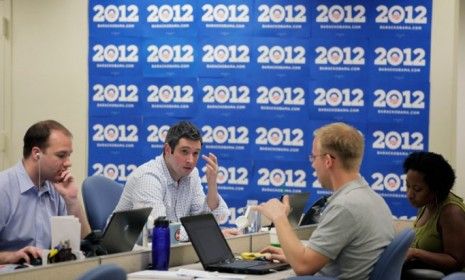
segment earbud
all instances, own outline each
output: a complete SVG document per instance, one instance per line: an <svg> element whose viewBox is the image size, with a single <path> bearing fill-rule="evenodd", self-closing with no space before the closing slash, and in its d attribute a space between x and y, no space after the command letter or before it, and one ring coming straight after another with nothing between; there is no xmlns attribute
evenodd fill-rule
<svg viewBox="0 0 465 280"><path fill-rule="evenodd" d="M39 160L40 158L40 154L38 151L36 154L36 159Z"/></svg>

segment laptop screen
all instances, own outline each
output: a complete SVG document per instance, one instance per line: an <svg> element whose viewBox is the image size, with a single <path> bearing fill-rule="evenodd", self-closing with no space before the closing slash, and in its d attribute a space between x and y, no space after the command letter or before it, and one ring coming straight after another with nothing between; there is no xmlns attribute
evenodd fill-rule
<svg viewBox="0 0 465 280"><path fill-rule="evenodd" d="M205 214L201 215L191 216L181 218L181 222L185 229L203 266L221 263L229 260L233 260L234 256L217 223L212 214Z"/></svg>
<svg viewBox="0 0 465 280"><path fill-rule="evenodd" d="M152 208L148 207L149 208L144 208L121 211L113 213L109 222L102 236L102 244L108 253L115 253L124 252L132 250L146 222L148 217L151 212Z"/></svg>
<svg viewBox="0 0 465 280"><path fill-rule="evenodd" d="M291 209L290 214L289 212L288 218L290 223L293 227L297 227L298 226L302 216L304 209L309 197L309 193L297 193L295 194L289 194L289 202Z"/></svg>

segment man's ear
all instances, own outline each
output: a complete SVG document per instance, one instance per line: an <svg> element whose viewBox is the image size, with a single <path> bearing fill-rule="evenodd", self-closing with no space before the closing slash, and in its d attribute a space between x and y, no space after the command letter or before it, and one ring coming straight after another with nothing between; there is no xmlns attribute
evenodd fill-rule
<svg viewBox="0 0 465 280"><path fill-rule="evenodd" d="M329 155L325 155L324 158L324 162L326 167L329 168L334 167L334 161L332 159Z"/></svg>
<svg viewBox="0 0 465 280"><path fill-rule="evenodd" d="M171 154L171 148L168 143L165 143L163 149L163 151L165 155L167 154Z"/></svg>
<svg viewBox="0 0 465 280"><path fill-rule="evenodd" d="M40 148L36 147L34 147L31 149L31 153L30 157L32 157L32 159L39 160L41 155L41 151Z"/></svg>

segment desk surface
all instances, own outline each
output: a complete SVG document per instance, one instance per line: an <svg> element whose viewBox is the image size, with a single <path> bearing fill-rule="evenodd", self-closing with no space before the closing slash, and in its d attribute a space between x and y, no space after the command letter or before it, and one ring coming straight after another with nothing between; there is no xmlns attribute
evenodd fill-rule
<svg viewBox="0 0 465 280"><path fill-rule="evenodd" d="M0 280L44 279L50 280L75 279L83 273L93 268L103 264L113 263L121 267L128 273L144 270L151 259L151 251L148 249L141 250L90 258L84 260L74 261L31 268L22 269L17 272L0 274ZM170 267L174 268L178 268L182 267L192 269L202 269L191 243L186 243L173 246L171 250ZM257 251L270 243L268 233L256 233L258 234L245 235L226 239L235 254L246 251ZM281 279L295 275L291 269L262 276L247 275L245 279ZM307 240L316 226L305 226L307 227L297 228L296 232L300 239ZM411 227L412 221L395 221L396 227L398 231L405 227Z"/></svg>

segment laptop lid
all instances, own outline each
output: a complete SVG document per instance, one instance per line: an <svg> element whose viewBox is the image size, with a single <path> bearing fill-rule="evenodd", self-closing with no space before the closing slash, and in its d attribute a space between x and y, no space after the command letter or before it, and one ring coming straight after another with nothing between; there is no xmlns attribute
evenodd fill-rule
<svg viewBox="0 0 465 280"><path fill-rule="evenodd" d="M202 265L205 270L216 270L222 272L254 274L264 274L289 268L289 264L285 263L275 263L268 261L258 261L236 260L217 223L212 214L204 214L200 215L185 217L181 218L181 221L199 258Z"/></svg>
<svg viewBox="0 0 465 280"><path fill-rule="evenodd" d="M306 192L302 192L304 193L300 193L288 194L289 198L289 203L291 208L288 217L290 223L293 227L297 227L298 226L304 212L304 209L307 202L310 194Z"/></svg>
<svg viewBox="0 0 465 280"><path fill-rule="evenodd" d="M212 214L202 214L200 215L181 217L181 222L184 227L204 269L207 270L209 266L230 261L231 262L235 260L234 256L217 223Z"/></svg>
<svg viewBox="0 0 465 280"><path fill-rule="evenodd" d="M102 236L101 243L109 254L124 252L132 250L152 210L152 206L147 208L143 208L120 211L113 213L107 226Z"/></svg>

